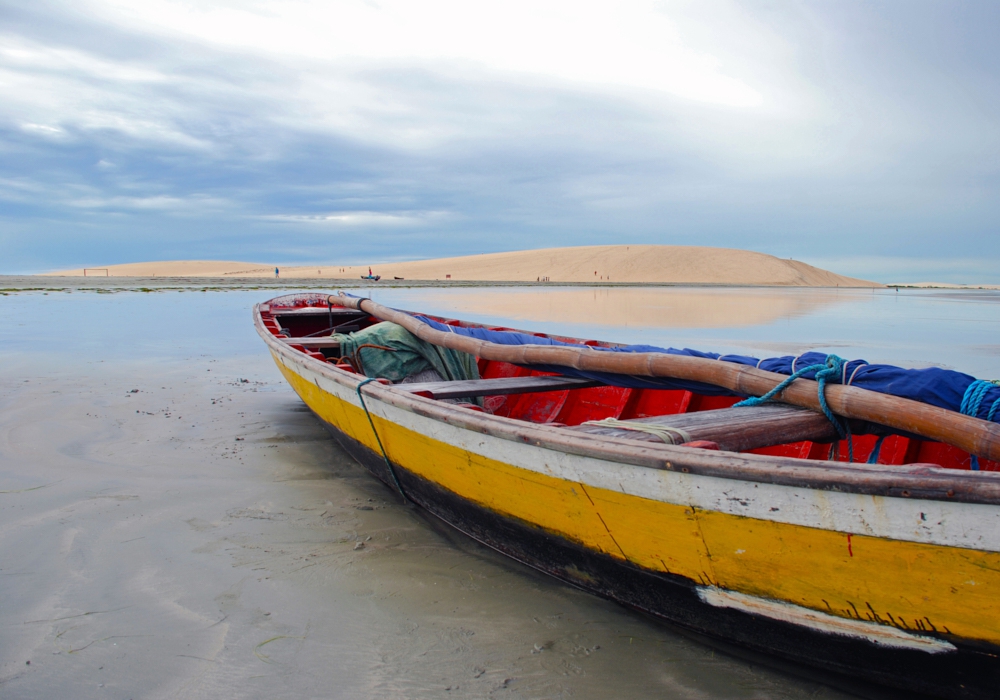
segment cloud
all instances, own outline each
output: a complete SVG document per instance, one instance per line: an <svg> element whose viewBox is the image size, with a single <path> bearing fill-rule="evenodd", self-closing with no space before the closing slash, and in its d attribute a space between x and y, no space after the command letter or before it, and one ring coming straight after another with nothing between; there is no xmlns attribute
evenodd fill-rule
<svg viewBox="0 0 1000 700"><path fill-rule="evenodd" d="M758 106L763 99L759 91L726 73L715 56L687 46L676 22L654 2L539 2L512 0L501 5L431 0L417 4L400 0L371 3L354 1L225 3L191 5L161 0L149 0L141 4L107 0L88 3L92 13L134 28L188 38L226 49L262 51L275 55L300 56L323 61L370 60L462 61L509 73L541 75L583 84L620 85L663 91L689 99L731 106Z"/></svg>
<svg viewBox="0 0 1000 700"><path fill-rule="evenodd" d="M20 125L23 130L30 133L33 132L43 136L54 137L62 137L66 135L66 132L62 129L58 127L27 122Z"/></svg>
<svg viewBox="0 0 1000 700"><path fill-rule="evenodd" d="M342 226L347 227L386 227L411 226L426 220L436 214L440 217L442 213L422 212L418 215L390 214L367 211L357 211L320 214L284 214L266 215L259 217L262 221L297 224Z"/></svg>
<svg viewBox="0 0 1000 700"><path fill-rule="evenodd" d="M987 30L997 12L983 5L958 12L919 2L904 13L862 3L763 7L732 2L512 3L491 6L454 2L210 2L89 0L74 3L44 0L28 5L0 2L0 88L0 220L19 233L4 260L10 272L41 261L47 266L124 262L131 258L233 256L277 260L329 255L323 244L296 239L300 231L342 228L356 233L337 252L367 259L435 256L517 248L621 241L725 245L805 259L837 259L846 274L861 274L871 257L966 261L1000 259L998 53Z"/></svg>
<svg viewBox="0 0 1000 700"><path fill-rule="evenodd" d="M86 196L71 198L66 201L66 206L84 209L115 211L131 211L129 210L168 212L189 217L203 215L210 211L230 208L227 201L204 196L177 197L162 195L160 196L118 196L114 197Z"/></svg>

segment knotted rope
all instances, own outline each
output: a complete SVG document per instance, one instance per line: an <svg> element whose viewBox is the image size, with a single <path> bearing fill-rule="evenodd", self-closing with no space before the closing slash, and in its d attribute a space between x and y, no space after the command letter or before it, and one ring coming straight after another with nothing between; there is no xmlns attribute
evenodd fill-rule
<svg viewBox="0 0 1000 700"><path fill-rule="evenodd" d="M691 435L682 429L652 424L635 423L628 421L623 421L611 417L601 420L584 421L583 425L588 425L628 430L650 434L660 438L664 443L675 445L693 441Z"/></svg>
<svg viewBox="0 0 1000 700"><path fill-rule="evenodd" d="M825 388L828 381L836 383L840 382L844 374L846 361L838 356L830 353L826 358L824 364L814 364L796 371L786 379L762 396L758 397L751 397L737 403L732 407L751 407L763 405L769 402L797 379L810 372L815 372L815 380L818 385L818 398L822 411L833 425L840 439L847 439L849 462L853 462L853 443L851 437L850 425L845 421L841 421L830 408L825 397Z"/></svg>
<svg viewBox="0 0 1000 700"><path fill-rule="evenodd" d="M961 414L978 417L981 406L989 390L1000 385L1000 380L975 380L966 388L960 408ZM1000 406L1000 398L993 402L988 412L986 420L992 421ZM978 471L980 468L977 455L970 455L970 469Z"/></svg>

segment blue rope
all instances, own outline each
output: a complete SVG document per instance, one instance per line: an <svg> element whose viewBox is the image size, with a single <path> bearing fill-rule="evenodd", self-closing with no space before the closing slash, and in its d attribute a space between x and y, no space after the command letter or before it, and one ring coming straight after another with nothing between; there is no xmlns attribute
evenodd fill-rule
<svg viewBox="0 0 1000 700"><path fill-rule="evenodd" d="M878 438L868 459L867 460L867 464L877 464L883 442L888 435L883 435Z"/></svg>
<svg viewBox="0 0 1000 700"><path fill-rule="evenodd" d="M963 396L960 410L961 414L977 417L980 411L981 405L989 390L1000 385L1000 380L974 380L967 388ZM1000 405L1000 399L996 399L989 409L986 420L992 421ZM976 471L980 470L978 456L970 454L970 469Z"/></svg>
<svg viewBox="0 0 1000 700"><path fill-rule="evenodd" d="M735 404L734 407L748 407L759 406L769 402L778 394L803 375L815 371L815 379L818 384L818 397L821 409L828 419L833 425L840 439L846 439L848 443L849 462L853 462L853 445L849 423L840 421L830 408L825 397L825 388L828 381L839 382L843 372L845 360L833 354L827 356L824 364L811 365L795 372L761 397L751 397Z"/></svg>
<svg viewBox="0 0 1000 700"><path fill-rule="evenodd" d="M377 380L377 378L368 378L358 384L356 388L357 395L369 421L390 476L398 491L405 501L410 500L401 485L398 479L393 466L386 453L376 429L372 418L361 392L361 388L370 383Z"/></svg>
<svg viewBox="0 0 1000 700"><path fill-rule="evenodd" d="M988 413L987 420L989 421L993 421L995 415L1000 407L1000 399L997 399L992 405Z"/></svg>
<svg viewBox="0 0 1000 700"><path fill-rule="evenodd" d="M967 388L964 394L960 408L960 412L966 415L977 417L982 403L988 391L997 386L1000 386L999 380L974 380Z"/></svg>

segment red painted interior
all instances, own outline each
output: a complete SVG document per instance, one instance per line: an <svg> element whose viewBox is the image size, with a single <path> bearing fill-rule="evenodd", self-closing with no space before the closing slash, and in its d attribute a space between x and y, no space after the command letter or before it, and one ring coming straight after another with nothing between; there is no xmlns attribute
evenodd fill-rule
<svg viewBox="0 0 1000 700"><path fill-rule="evenodd" d="M589 420L598 420L610 417L628 419L725 408L737 402L739 398L706 396L678 390L630 389L606 386L553 392L484 397L484 409L470 404L467 408L515 419L547 424L578 425ZM878 464L897 465L916 463L930 463L953 469L970 469L970 455L956 447L936 442L891 435L884 440L878 459ZM280 335L284 329L293 338L319 332L328 327L328 317L320 314L308 317L280 318L271 313L271 309L326 308L325 297L303 295L283 306L272 303L261 314L264 325L273 335ZM834 444L802 442L773 446L751 450L756 454L823 460L848 461L848 448L845 440ZM548 374L505 363L478 358L480 377L489 378L524 376L542 376ZM877 440L872 434L852 437L855 463L867 461ZM334 363L336 359L297 344L290 347L321 361ZM560 341L597 346L609 345L595 341L532 333L539 337L551 337ZM980 470L1000 471L1000 462L979 459ZM480 325L437 317L429 317L449 325L474 327ZM375 318L369 317L359 323L363 327L379 322ZM353 371L349 364L336 364L338 369ZM486 326L492 330L517 330L498 326Z"/></svg>

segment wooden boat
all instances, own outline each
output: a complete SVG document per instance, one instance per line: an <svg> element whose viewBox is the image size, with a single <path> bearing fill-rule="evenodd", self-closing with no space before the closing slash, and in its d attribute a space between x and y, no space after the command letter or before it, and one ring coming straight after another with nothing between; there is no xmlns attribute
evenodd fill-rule
<svg viewBox="0 0 1000 700"><path fill-rule="evenodd" d="M255 306L254 323L284 377L348 452L405 498L481 543L563 581L663 619L678 627L791 661L903 689L949 698L994 698L1000 690L1000 506L1000 462L981 460L981 471L968 471L969 452L940 442L897 433L885 439L876 464L847 463L846 443L831 451L832 429L823 414L787 406L730 409L737 399L672 390L626 389L479 358L480 381L389 385L370 380L337 361L339 351L330 338L310 336L331 327L362 328L378 320L363 310L332 307L325 295L300 293ZM666 444L663 436L584 423L608 417L677 431L685 445ZM865 460L874 447L875 435L853 436L855 459ZM443 398L484 396L484 407L443 402ZM450 326L476 326L451 319L435 319ZM599 343L561 338L582 345Z"/></svg>

